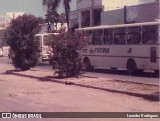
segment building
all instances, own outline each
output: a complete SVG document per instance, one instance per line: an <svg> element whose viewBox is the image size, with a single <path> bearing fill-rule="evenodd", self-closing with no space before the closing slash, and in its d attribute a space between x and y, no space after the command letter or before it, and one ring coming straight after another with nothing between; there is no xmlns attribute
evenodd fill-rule
<svg viewBox="0 0 160 121"><path fill-rule="evenodd" d="M0 49L4 44L4 40L3 42L4 38L4 34L5 30L4 28L0 28Z"/></svg>
<svg viewBox="0 0 160 121"><path fill-rule="evenodd" d="M0 18L0 27L4 27L4 28L8 27L10 22L11 22L11 20L19 16L21 16L25 14L25 12L6 12L6 14L5 15L1 15Z"/></svg>
<svg viewBox="0 0 160 121"><path fill-rule="evenodd" d="M11 19L5 16L2 16L1 14L0 19L0 27L2 28L6 28L9 24L11 20Z"/></svg>
<svg viewBox="0 0 160 121"><path fill-rule="evenodd" d="M150 22L155 21L159 19L160 19L160 2L158 1L153 2L144 4L143 4L132 6L127 6L125 9L126 13L125 11L126 16L125 14L126 17L125 18L125 23L135 23L146 22Z"/></svg>
<svg viewBox="0 0 160 121"><path fill-rule="evenodd" d="M21 16L25 14L25 12L8 12L4 15L1 15L0 18L0 46L7 46L6 42L4 40L4 33L6 29L9 25L12 19L17 18L15 17Z"/></svg>
<svg viewBox="0 0 160 121"><path fill-rule="evenodd" d="M141 4L148 3L156 1L157 0L77 0L77 10L75 11L70 12L70 26L71 28L80 27L78 28L84 27L95 26L99 25L108 24L109 21L109 24L123 24L126 19L124 18L124 14L126 14L124 10L124 6L132 6ZM108 16L112 16L110 21L106 18L110 17Z"/></svg>
<svg viewBox="0 0 160 121"><path fill-rule="evenodd" d="M6 12L5 16L11 19L18 18L16 17L21 16L27 13L23 12Z"/></svg>

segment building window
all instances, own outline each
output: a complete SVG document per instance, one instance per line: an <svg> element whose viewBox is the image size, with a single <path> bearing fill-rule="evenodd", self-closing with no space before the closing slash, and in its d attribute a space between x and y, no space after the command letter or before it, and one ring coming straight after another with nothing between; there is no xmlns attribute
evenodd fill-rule
<svg viewBox="0 0 160 121"><path fill-rule="evenodd" d="M87 11L83 11L82 14L82 22L81 20L82 24L81 22L83 28L84 27L89 27L90 25L90 11L89 10Z"/></svg>
<svg viewBox="0 0 160 121"><path fill-rule="evenodd" d="M93 25L95 26L100 25L101 21L101 16L102 8L97 8L99 9L94 9L93 12Z"/></svg>

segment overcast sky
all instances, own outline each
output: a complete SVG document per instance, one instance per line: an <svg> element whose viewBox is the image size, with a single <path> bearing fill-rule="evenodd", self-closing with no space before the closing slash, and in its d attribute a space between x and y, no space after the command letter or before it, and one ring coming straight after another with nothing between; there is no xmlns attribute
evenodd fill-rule
<svg viewBox="0 0 160 121"><path fill-rule="evenodd" d="M0 0L0 15L4 15L7 12L25 12L29 14L32 14L36 16L44 16L44 15L46 12L43 6L42 5L42 0ZM72 10L74 10L76 5L76 3L75 5L76 0L71 0L73 1L71 5ZM59 11L62 12L63 10L61 6Z"/></svg>

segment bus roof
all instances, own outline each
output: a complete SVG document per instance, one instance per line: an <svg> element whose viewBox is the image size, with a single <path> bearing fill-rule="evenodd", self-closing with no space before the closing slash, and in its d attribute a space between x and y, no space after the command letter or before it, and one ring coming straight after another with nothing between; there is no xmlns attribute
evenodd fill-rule
<svg viewBox="0 0 160 121"><path fill-rule="evenodd" d="M138 23L126 24L112 25L103 25L92 27L79 28L75 30L92 30L101 29L110 28L114 28L127 27L137 26L150 25L158 25L159 24L160 26L160 22L159 21L157 22L150 22Z"/></svg>

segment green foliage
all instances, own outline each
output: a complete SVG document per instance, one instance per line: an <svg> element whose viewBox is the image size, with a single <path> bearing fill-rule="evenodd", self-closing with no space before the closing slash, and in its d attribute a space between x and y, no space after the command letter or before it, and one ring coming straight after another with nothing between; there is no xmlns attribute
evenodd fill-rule
<svg viewBox="0 0 160 121"><path fill-rule="evenodd" d="M78 49L80 49L85 43L81 35L77 33L78 34L69 33L71 32L65 32L67 33L62 33L56 36L52 37L52 44L53 54L51 63L53 67L56 71L56 74L58 74L58 76L62 78L63 77L74 77L79 75L82 65L80 54L79 55Z"/></svg>
<svg viewBox="0 0 160 121"><path fill-rule="evenodd" d="M11 50L14 54L13 58L12 56L13 65L17 68L19 68L23 70L27 70L34 66L38 63L38 52L37 54L38 49L38 45L34 40L34 36L39 32L40 28L39 23L43 21L39 18L34 17L36 16L30 15L22 15L24 16L20 16L15 19L12 20L9 27L7 29L5 34L5 38L7 41L8 45L9 45Z"/></svg>
<svg viewBox="0 0 160 121"><path fill-rule="evenodd" d="M42 0L42 2L43 6L47 6L47 11L50 10L57 10L59 7L61 2L63 2L64 9L65 11L65 18L67 23L68 29L69 27L69 16L70 8L70 4L72 0Z"/></svg>

